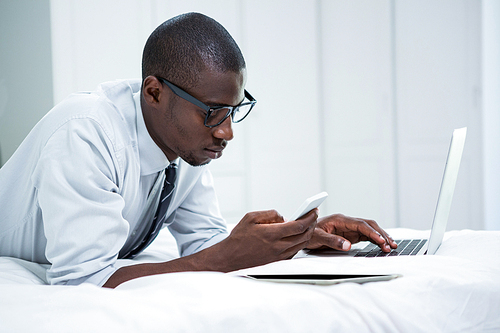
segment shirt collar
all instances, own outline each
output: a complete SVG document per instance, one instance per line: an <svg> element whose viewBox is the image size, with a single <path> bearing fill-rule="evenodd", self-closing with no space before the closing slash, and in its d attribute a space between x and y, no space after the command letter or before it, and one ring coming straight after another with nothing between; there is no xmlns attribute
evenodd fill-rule
<svg viewBox="0 0 500 333"><path fill-rule="evenodd" d="M146 127L143 116L140 99L141 91L134 94L134 98L137 118L137 128L138 146L141 170L141 175L147 175L159 172L166 168L170 163L169 161L163 152L152 139Z"/></svg>

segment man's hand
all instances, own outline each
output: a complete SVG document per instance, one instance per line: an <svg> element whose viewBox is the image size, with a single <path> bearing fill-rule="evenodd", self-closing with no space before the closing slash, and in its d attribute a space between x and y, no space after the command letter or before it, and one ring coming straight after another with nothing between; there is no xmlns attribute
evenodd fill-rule
<svg viewBox="0 0 500 333"><path fill-rule="evenodd" d="M394 241L376 222L372 220L348 217L341 214L334 214L318 220L313 236L306 247L309 249L330 248L343 251L347 251L351 248L351 244L363 241L369 241L379 246L385 252L389 252L393 249L397 248L397 244Z"/></svg>
<svg viewBox="0 0 500 333"><path fill-rule="evenodd" d="M244 217L234 228L229 236L224 240L219 245L227 255L225 259L228 265L227 270L235 270L264 264L279 260L291 258L300 250L304 248L311 238L314 232L318 215L318 210L314 209L296 221L285 222L283 217L274 210L247 213Z"/></svg>
<svg viewBox="0 0 500 333"><path fill-rule="evenodd" d="M146 263L122 267L115 272L103 286L113 288L126 281L144 276L174 272L197 271L216 271L227 272L261 265L279 260L291 258L300 250L304 248L311 238L315 230L319 210L315 209L296 221L285 222L283 217L274 210L248 213L234 228L228 237L215 245L191 255L162 263Z"/></svg>

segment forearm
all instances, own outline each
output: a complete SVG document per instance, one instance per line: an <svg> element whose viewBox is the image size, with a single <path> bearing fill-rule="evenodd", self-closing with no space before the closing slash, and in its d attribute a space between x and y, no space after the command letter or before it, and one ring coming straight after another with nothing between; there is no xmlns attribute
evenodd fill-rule
<svg viewBox="0 0 500 333"><path fill-rule="evenodd" d="M102 287L113 288L125 282L136 278L153 275L178 272L197 271L215 271L226 272L234 270L222 256L222 252L218 250L218 244L194 254L165 262L157 263L145 263L122 267L115 272Z"/></svg>

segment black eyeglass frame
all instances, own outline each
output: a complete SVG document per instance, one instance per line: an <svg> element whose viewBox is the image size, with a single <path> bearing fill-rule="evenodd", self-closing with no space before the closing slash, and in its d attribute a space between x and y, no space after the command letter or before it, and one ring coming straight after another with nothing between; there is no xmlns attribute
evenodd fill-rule
<svg viewBox="0 0 500 333"><path fill-rule="evenodd" d="M164 83L171 89L174 94L195 105L204 110L206 114L204 122L204 125L209 128L215 127L221 124L230 116L233 123L238 123L245 119L253 108L257 102L245 88L244 92L245 96L250 102L243 102L236 106L221 106L211 107L202 102L171 82L161 77L157 77L157 79ZM223 108L227 108L229 110L226 114L217 124L213 125L208 125L208 120L212 113L218 110ZM249 110L244 117L236 121L235 122L232 116L241 106L245 106L247 105L251 105Z"/></svg>

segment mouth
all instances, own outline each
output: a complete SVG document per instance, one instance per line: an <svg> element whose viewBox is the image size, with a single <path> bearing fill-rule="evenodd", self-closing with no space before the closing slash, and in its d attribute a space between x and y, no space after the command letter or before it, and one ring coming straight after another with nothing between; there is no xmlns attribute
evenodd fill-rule
<svg viewBox="0 0 500 333"><path fill-rule="evenodd" d="M217 159L221 157L224 149L224 147L213 147L211 148L205 148L204 150L207 156L211 159Z"/></svg>

